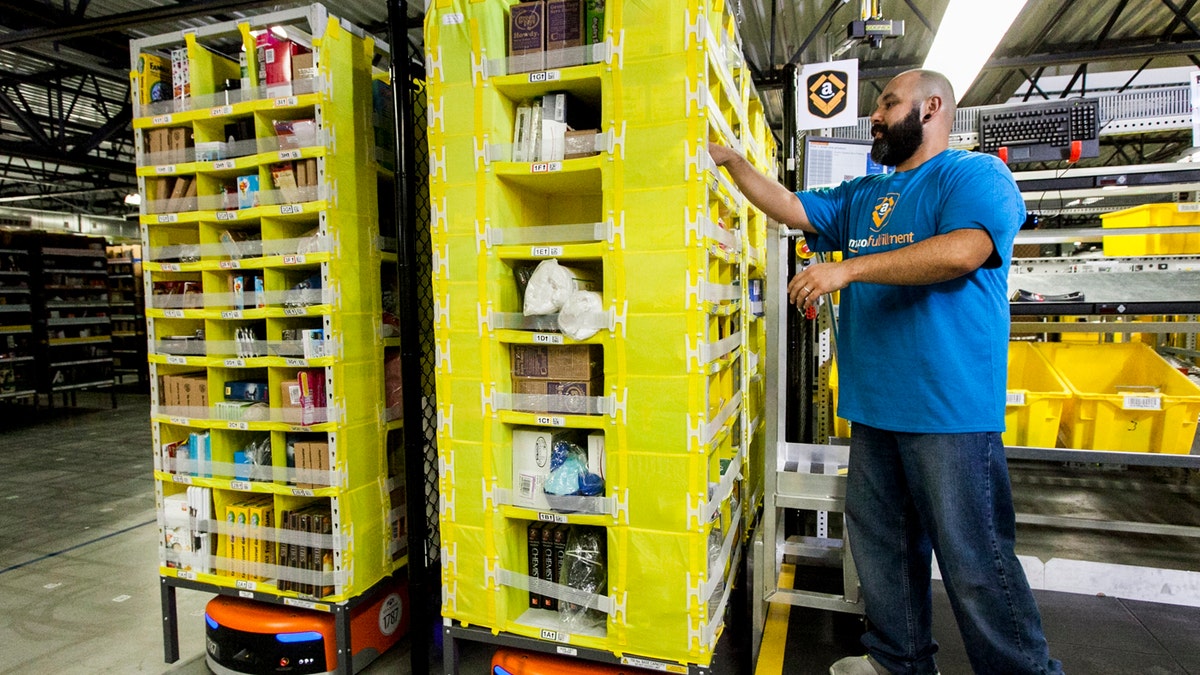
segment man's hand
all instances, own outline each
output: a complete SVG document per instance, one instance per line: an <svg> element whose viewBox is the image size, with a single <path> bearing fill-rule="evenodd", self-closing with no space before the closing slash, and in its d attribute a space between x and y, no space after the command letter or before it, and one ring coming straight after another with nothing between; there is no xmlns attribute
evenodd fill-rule
<svg viewBox="0 0 1200 675"><path fill-rule="evenodd" d="M849 274L843 263L831 262L827 263L815 263L807 267L795 275L788 283L788 300L802 310L815 305L817 301L822 295L838 291L846 287L850 282Z"/></svg>
<svg viewBox="0 0 1200 675"><path fill-rule="evenodd" d="M730 162L741 158L741 156L728 147L717 143L709 142L708 147L710 155L717 166L724 166Z"/></svg>

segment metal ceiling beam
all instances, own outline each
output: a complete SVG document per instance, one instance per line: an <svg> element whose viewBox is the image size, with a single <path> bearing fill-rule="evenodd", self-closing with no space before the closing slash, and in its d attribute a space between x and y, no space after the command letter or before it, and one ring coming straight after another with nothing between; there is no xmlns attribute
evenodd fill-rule
<svg viewBox="0 0 1200 675"><path fill-rule="evenodd" d="M101 127L88 139L72 148L71 155L85 155L93 151L103 143L110 140L117 133L124 133L128 128L132 120L132 110L131 103L126 102L119 112Z"/></svg>
<svg viewBox="0 0 1200 675"><path fill-rule="evenodd" d="M1091 43L1060 46L1061 51L1051 53L1031 54L1019 56L1001 56L990 59L985 65L984 69L1034 67L1060 65L1076 65L1082 62L1090 62L1135 59L1150 57L1183 56L1190 54L1200 53L1200 40L1193 40L1170 43L1150 42L1143 40L1118 42L1109 40L1104 48L1092 48Z"/></svg>
<svg viewBox="0 0 1200 675"><path fill-rule="evenodd" d="M201 17L207 17L219 12L250 9L270 5L281 5L277 0L200 0L184 4L176 4L91 18L59 26L16 31L0 37L0 49L7 49L31 43L58 41L113 32L135 27L141 28L151 24ZM5 1L0 6L5 8L13 3Z"/></svg>
<svg viewBox="0 0 1200 675"><path fill-rule="evenodd" d="M12 142L0 142L0 156L9 156L41 162L94 170L109 173L133 175L136 168L134 162L130 161L111 160L88 155L76 156L60 152L51 152L44 149L32 148L28 143Z"/></svg>
<svg viewBox="0 0 1200 675"><path fill-rule="evenodd" d="M833 0L825 13L819 21L815 24L813 28L789 61L789 63L799 65L801 56L817 35L832 18L840 8L846 4L850 0ZM773 67L775 64L769 64Z"/></svg>
<svg viewBox="0 0 1200 675"><path fill-rule="evenodd" d="M1171 0L1162 0L1162 2L1168 6L1174 14L1175 18L1168 27L1168 33L1173 32L1177 25L1182 22L1191 30L1194 35L1200 38L1200 28L1187 16L1197 0L1190 0L1184 3L1184 8L1177 8Z"/></svg>
<svg viewBox="0 0 1200 675"><path fill-rule="evenodd" d="M4 92L0 90L0 109L15 121L18 127L32 139L34 143L47 150L52 150L53 147L49 138L35 119L17 104Z"/></svg>

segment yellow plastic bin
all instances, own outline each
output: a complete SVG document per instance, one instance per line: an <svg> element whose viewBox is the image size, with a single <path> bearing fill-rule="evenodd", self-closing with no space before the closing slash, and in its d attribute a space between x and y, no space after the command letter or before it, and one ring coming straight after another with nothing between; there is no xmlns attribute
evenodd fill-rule
<svg viewBox="0 0 1200 675"><path fill-rule="evenodd" d="M1191 451L1200 409L1200 388L1144 344L1136 343L1090 345L1084 344L1038 343L1038 349L1055 368L1072 391L1075 401L1064 410L1063 427L1067 447L1080 449L1187 454Z"/></svg>
<svg viewBox="0 0 1200 675"><path fill-rule="evenodd" d="M1055 447L1064 407L1071 398L1072 394L1068 386L1042 354L1029 342L1009 342L1007 398L1005 416L1006 429L1002 436L1005 445L1014 446Z"/></svg>
<svg viewBox="0 0 1200 675"><path fill-rule="evenodd" d="M1160 203L1138 206L1101 215L1102 227L1108 229L1159 226L1179 226L1200 225L1200 203ZM1105 255L1117 257L1200 253L1200 233L1194 234L1160 234L1103 236L1103 250Z"/></svg>

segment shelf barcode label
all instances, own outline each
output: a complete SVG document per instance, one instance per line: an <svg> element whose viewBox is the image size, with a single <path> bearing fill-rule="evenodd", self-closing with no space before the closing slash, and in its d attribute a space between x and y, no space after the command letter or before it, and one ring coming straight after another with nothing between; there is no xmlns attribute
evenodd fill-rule
<svg viewBox="0 0 1200 675"><path fill-rule="evenodd" d="M561 79L561 72L557 70L553 70L549 71L531 72L528 77L528 82L533 83L557 81Z"/></svg>
<svg viewBox="0 0 1200 675"><path fill-rule="evenodd" d="M163 174L172 174L176 172L176 165L172 164L167 165L160 165L156 166L156 174L162 175Z"/></svg>
<svg viewBox="0 0 1200 675"><path fill-rule="evenodd" d="M1193 203L1181 203L1177 204L1177 212L1200 212L1200 203L1191 202Z"/></svg>
<svg viewBox="0 0 1200 675"><path fill-rule="evenodd" d="M246 363L244 358L230 358L224 360L225 367L230 368L238 368L245 367Z"/></svg>
<svg viewBox="0 0 1200 675"><path fill-rule="evenodd" d="M307 260L304 254L283 255L283 264L287 265L302 264Z"/></svg>
<svg viewBox="0 0 1200 675"><path fill-rule="evenodd" d="M556 416L537 416L535 419L535 424L546 426L566 427L566 421L564 417Z"/></svg>
<svg viewBox="0 0 1200 675"><path fill-rule="evenodd" d="M557 523L567 523L568 521L567 517L561 514L542 512L538 512L538 521Z"/></svg>
<svg viewBox="0 0 1200 675"><path fill-rule="evenodd" d="M240 269L240 261L234 260L228 261L220 261L219 266L220 269Z"/></svg>
<svg viewBox="0 0 1200 675"><path fill-rule="evenodd" d="M327 606L323 604L319 604L314 602L291 598L284 598L283 602L285 605L298 607L313 610L324 610Z"/></svg>
<svg viewBox="0 0 1200 675"><path fill-rule="evenodd" d="M230 115L233 113L233 109L232 105L226 105L210 108L210 117L216 117Z"/></svg>
<svg viewBox="0 0 1200 675"><path fill-rule="evenodd" d="M313 490L309 489L293 488L291 493L295 496L306 497L310 497L314 496Z"/></svg>
<svg viewBox="0 0 1200 675"><path fill-rule="evenodd" d="M166 356L166 363L173 365L187 365L187 361L186 357L171 355Z"/></svg>
<svg viewBox="0 0 1200 675"><path fill-rule="evenodd" d="M447 14L442 17L442 21L443 25L458 25L464 23L464 14L455 12Z"/></svg>
<svg viewBox="0 0 1200 675"><path fill-rule="evenodd" d="M168 416L168 422L175 425L186 426L190 422L189 418L177 416Z"/></svg>
<svg viewBox="0 0 1200 675"><path fill-rule="evenodd" d="M177 272L181 271L180 263L162 263L162 271L167 272Z"/></svg>
<svg viewBox="0 0 1200 675"><path fill-rule="evenodd" d="M180 309L168 309L164 311L164 318L173 318L180 319L185 318L184 310Z"/></svg>
<svg viewBox="0 0 1200 675"><path fill-rule="evenodd" d="M236 164L235 160L229 159L227 160L219 160L212 162L212 169L217 170L236 169Z"/></svg>
<svg viewBox="0 0 1200 675"><path fill-rule="evenodd" d="M287 367L307 367L308 365L307 359L299 358L288 358L284 360Z"/></svg>
<svg viewBox="0 0 1200 675"><path fill-rule="evenodd" d="M1130 410L1161 410L1161 396L1131 395L1125 395L1123 398L1123 409Z"/></svg>
<svg viewBox="0 0 1200 675"><path fill-rule="evenodd" d="M296 308L290 307L284 309L285 316L303 316L307 314L306 308Z"/></svg>
<svg viewBox="0 0 1200 675"><path fill-rule="evenodd" d="M574 648L570 647L559 646L555 649L558 654L570 656L574 657L578 655L578 650Z"/></svg>
<svg viewBox="0 0 1200 675"><path fill-rule="evenodd" d="M303 206L299 204L280 205L280 215L290 215L303 213Z"/></svg>
<svg viewBox="0 0 1200 675"><path fill-rule="evenodd" d="M561 171L562 167L562 162L539 162L531 164L531 173L544 173Z"/></svg>
<svg viewBox="0 0 1200 675"><path fill-rule="evenodd" d="M274 107L288 107L297 105L298 102L296 96L288 96L286 97L278 97L274 99L273 104Z"/></svg>
<svg viewBox="0 0 1200 675"><path fill-rule="evenodd" d="M564 344L564 336L556 333L534 333L532 336L532 343L537 344L562 345Z"/></svg>
<svg viewBox="0 0 1200 675"><path fill-rule="evenodd" d="M159 224L170 223L174 223L178 222L178 214L162 214L158 216L157 221Z"/></svg>
<svg viewBox="0 0 1200 675"><path fill-rule="evenodd" d="M249 580L240 579L235 581L235 586L239 589L252 591L257 589L257 582Z"/></svg>
<svg viewBox="0 0 1200 675"><path fill-rule="evenodd" d="M190 485L192 484L192 477L189 475L172 474L172 479L174 483Z"/></svg>
<svg viewBox="0 0 1200 675"><path fill-rule="evenodd" d="M1006 406L1022 406L1026 405L1025 391L1008 391L1006 397Z"/></svg>
<svg viewBox="0 0 1200 675"><path fill-rule="evenodd" d="M231 221L239 219L239 211L222 211L216 213L216 219L219 221Z"/></svg>
<svg viewBox="0 0 1200 675"><path fill-rule="evenodd" d="M171 114L165 114L152 117L152 125L170 124L173 118Z"/></svg>
<svg viewBox="0 0 1200 675"><path fill-rule="evenodd" d="M626 665L663 672L680 673L685 675L688 671L686 667L679 664L666 663L638 657L623 656L621 660L622 665Z"/></svg>
<svg viewBox="0 0 1200 675"><path fill-rule="evenodd" d="M301 159L301 151L298 149L292 149L288 150L279 151L279 158L281 161Z"/></svg>
<svg viewBox="0 0 1200 675"><path fill-rule="evenodd" d="M541 629L541 639L559 642L569 642L569 633L561 632L551 629Z"/></svg>
<svg viewBox="0 0 1200 675"><path fill-rule="evenodd" d="M195 581L197 578L197 574L195 571L187 570L179 570L177 574L178 578L191 581Z"/></svg>
<svg viewBox="0 0 1200 675"><path fill-rule="evenodd" d="M239 319L243 318L243 314L242 310L226 310L221 312L221 319Z"/></svg>
<svg viewBox="0 0 1200 675"><path fill-rule="evenodd" d="M232 421L227 423L227 428L231 430L238 430L245 431L249 430L249 422L238 422Z"/></svg>
<svg viewBox="0 0 1200 675"><path fill-rule="evenodd" d="M251 490L251 484L249 481L241 480L235 480L230 482L230 489L234 490L247 491Z"/></svg>
<svg viewBox="0 0 1200 675"><path fill-rule="evenodd" d="M253 592L245 590L239 590L239 597L250 599L254 599L255 596Z"/></svg>
<svg viewBox="0 0 1200 675"><path fill-rule="evenodd" d="M535 246L531 248L530 253L532 257L559 257L563 255L563 246Z"/></svg>

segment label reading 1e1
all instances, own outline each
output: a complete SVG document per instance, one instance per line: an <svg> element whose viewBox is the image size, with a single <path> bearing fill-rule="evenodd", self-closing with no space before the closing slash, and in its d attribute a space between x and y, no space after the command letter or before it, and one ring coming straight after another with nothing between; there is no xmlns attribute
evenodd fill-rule
<svg viewBox="0 0 1200 675"><path fill-rule="evenodd" d="M559 246L535 246L531 248L531 257L559 257L563 255L563 247Z"/></svg>

